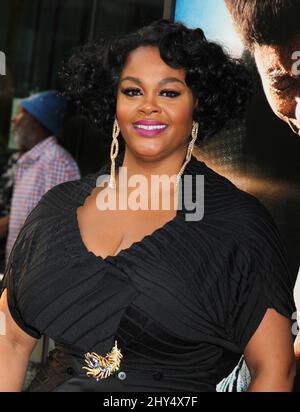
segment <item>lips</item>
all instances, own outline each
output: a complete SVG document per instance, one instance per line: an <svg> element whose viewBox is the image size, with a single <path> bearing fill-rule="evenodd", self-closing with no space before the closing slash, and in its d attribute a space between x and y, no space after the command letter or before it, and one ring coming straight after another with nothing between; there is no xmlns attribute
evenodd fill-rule
<svg viewBox="0 0 300 412"><path fill-rule="evenodd" d="M133 124L134 127L141 136L146 137L150 137L155 136L161 133L168 127L167 125L157 121L153 120L140 120L142 121L138 121Z"/></svg>

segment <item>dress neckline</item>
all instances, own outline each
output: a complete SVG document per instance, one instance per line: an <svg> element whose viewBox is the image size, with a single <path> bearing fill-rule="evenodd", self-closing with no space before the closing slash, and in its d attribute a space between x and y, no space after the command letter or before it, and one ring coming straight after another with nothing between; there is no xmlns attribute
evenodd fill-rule
<svg viewBox="0 0 300 412"><path fill-rule="evenodd" d="M124 248L114 255L108 255L104 257L97 255L93 252L89 250L84 242L80 231L77 214L77 209L84 205L85 201L91 194L94 188L96 187L99 176L107 174L110 174L110 160L96 173L88 176L87 181L79 196L78 201L72 211L72 224L75 236L75 243L78 248L79 255L90 255L99 262L104 264L111 263L125 256L139 252L143 252L153 241L167 233L170 233L174 227L182 227L179 223L185 221L185 211L184 203L182 200L182 208L178 208L175 216L164 224L156 229L150 234L144 236L142 239L132 243L128 248ZM182 178L186 175L202 174L204 163L200 161L193 155L182 174ZM124 151L116 158L116 168L122 165L125 153ZM194 179L193 181L193 188L194 186ZM183 195L180 190L181 196Z"/></svg>

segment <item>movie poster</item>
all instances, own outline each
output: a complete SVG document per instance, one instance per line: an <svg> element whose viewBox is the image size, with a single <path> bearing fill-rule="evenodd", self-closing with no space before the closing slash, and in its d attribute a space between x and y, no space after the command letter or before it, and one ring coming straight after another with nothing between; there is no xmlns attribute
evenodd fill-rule
<svg viewBox="0 0 300 412"><path fill-rule="evenodd" d="M299 268L300 234L300 168L299 164L300 146L300 136L293 132L287 123L277 117L268 102L262 86L261 75L254 57L246 48L237 26L227 8L224 0L176 0L175 20L180 21L191 27L202 27L208 39L221 43L233 57L241 57L252 72L256 82L256 93L244 118L235 122L204 144L197 155L209 166L232 181L240 188L254 195L267 207L280 230L287 249L292 279L296 281ZM295 298L300 309L300 285L298 280L295 290ZM287 25L287 21L282 21L282 26L278 28L278 32L285 32ZM291 66L297 63L294 59L297 54L296 50L291 55ZM278 93L284 104L287 99L285 93ZM298 97L300 97L300 90L298 86Z"/></svg>

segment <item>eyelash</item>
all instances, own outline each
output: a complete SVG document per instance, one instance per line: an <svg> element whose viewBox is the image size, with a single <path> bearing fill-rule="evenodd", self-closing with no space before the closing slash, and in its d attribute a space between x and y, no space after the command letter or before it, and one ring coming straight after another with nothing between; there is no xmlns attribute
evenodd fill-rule
<svg viewBox="0 0 300 412"><path fill-rule="evenodd" d="M293 82L290 80L292 79L283 79L280 81L275 81L271 83L271 87L276 91L280 93L287 91L292 87L293 87Z"/></svg>
<svg viewBox="0 0 300 412"><path fill-rule="evenodd" d="M279 87L273 86L272 87L275 91L275 92L279 93L283 93L289 91L291 87L292 86L288 86L283 88Z"/></svg>
<svg viewBox="0 0 300 412"><path fill-rule="evenodd" d="M122 93L130 97L135 97L139 95L140 92L141 94L141 90L137 88L127 88L122 90ZM179 97L181 93L177 91L171 90L162 90L160 93L161 95L166 94L168 95L164 96L162 97L174 98Z"/></svg>

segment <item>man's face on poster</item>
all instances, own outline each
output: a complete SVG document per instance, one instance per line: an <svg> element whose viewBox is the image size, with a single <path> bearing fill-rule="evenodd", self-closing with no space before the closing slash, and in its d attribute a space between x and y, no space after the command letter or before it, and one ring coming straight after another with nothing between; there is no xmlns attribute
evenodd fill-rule
<svg viewBox="0 0 300 412"><path fill-rule="evenodd" d="M254 55L256 62L262 81L265 93L269 103L272 109L276 115L291 126L293 130L300 135L300 33L284 45L276 46L270 45L256 45L254 49Z"/></svg>

